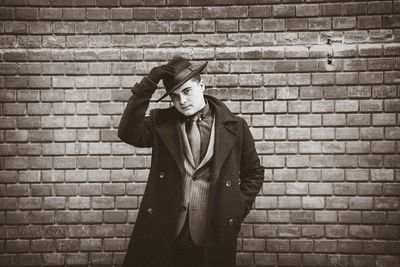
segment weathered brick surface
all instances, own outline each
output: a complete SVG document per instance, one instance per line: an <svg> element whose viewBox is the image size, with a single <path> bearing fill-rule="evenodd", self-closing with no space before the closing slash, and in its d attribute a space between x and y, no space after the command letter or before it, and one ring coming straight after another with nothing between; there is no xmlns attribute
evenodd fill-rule
<svg viewBox="0 0 400 267"><path fill-rule="evenodd" d="M204 1L174 0L147 1L137 0L74 0L3 0L0 9L0 222L0 266L117 266L121 264L146 183L150 164L150 149L134 148L119 141L116 135L118 123L133 85L154 66L165 62L175 54L185 55L197 64L209 61L204 78L208 93L222 99L233 112L245 118L256 141L256 148L266 169L265 183L239 234L237 266L399 266L400 214L400 115L400 4L397 0L369 1L208 0ZM151 102L151 107L169 107L167 100L158 104ZM158 90L154 99L163 93Z"/></svg>

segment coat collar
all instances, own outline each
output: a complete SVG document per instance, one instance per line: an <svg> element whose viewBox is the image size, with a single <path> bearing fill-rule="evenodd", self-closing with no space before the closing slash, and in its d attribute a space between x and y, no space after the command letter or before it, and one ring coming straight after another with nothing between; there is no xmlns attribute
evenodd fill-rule
<svg viewBox="0 0 400 267"><path fill-rule="evenodd" d="M215 114L215 139L214 156L214 160L211 175L211 183L215 182L220 175L219 174L221 168L227 156L231 150L236 140L238 134L236 124L237 120L228 108L219 100L211 96L206 95L206 97L214 110Z"/></svg>
<svg viewBox="0 0 400 267"><path fill-rule="evenodd" d="M204 95L215 115L215 136L214 157L214 161L211 174L211 181L214 182L219 175L219 172L224 161L231 150L238 134L235 127L237 120L223 102L209 95ZM184 158L182 137L179 124L181 117L179 112L174 107L170 107L162 112L158 112L155 121L156 128L159 135L163 141L180 170L182 177L185 173L183 162Z"/></svg>

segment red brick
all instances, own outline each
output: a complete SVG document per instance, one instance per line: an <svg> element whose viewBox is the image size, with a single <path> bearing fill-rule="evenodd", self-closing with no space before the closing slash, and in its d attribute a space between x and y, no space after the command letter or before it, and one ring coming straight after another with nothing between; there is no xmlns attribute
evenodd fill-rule
<svg viewBox="0 0 400 267"><path fill-rule="evenodd" d="M13 8L2 7L0 10L0 14L2 18L7 19L13 19Z"/></svg>
<svg viewBox="0 0 400 267"><path fill-rule="evenodd" d="M315 244L315 252L326 253L333 253L337 252L337 241L335 240L316 240Z"/></svg>
<svg viewBox="0 0 400 267"><path fill-rule="evenodd" d="M6 217L7 225L19 225L17 224L25 225L29 224L29 213L27 212L14 212L8 211L5 217Z"/></svg>
<svg viewBox="0 0 400 267"><path fill-rule="evenodd" d="M239 25L239 31L247 31L245 32L260 31L262 28L262 21L257 19L248 19L244 20L240 20Z"/></svg>
<svg viewBox="0 0 400 267"><path fill-rule="evenodd" d="M126 221L126 211L104 211L104 222L107 223L125 223Z"/></svg>
<svg viewBox="0 0 400 267"><path fill-rule="evenodd" d="M278 45L292 45L298 43L302 43L298 41L299 37L299 34L295 32L285 32L283 33L279 32L275 34L276 36L276 41Z"/></svg>
<svg viewBox="0 0 400 267"><path fill-rule="evenodd" d="M338 221L337 216L337 212L335 211L315 211L315 222L320 223L335 223Z"/></svg>
<svg viewBox="0 0 400 267"><path fill-rule="evenodd" d="M51 0L51 6L72 6L72 3L70 1L62 0Z"/></svg>
<svg viewBox="0 0 400 267"><path fill-rule="evenodd" d="M49 210L56 209L63 209L67 206L65 205L66 201L64 197L46 197L44 200L44 208L47 209L51 209Z"/></svg>
<svg viewBox="0 0 400 267"><path fill-rule="evenodd" d="M116 0L110 0L112 1L106 0L98 0L97 3L100 6L118 6L118 1Z"/></svg>
<svg viewBox="0 0 400 267"><path fill-rule="evenodd" d="M360 3L354 2L352 3L348 3L343 5L343 14L346 15L363 15L367 13L367 3Z"/></svg>
<svg viewBox="0 0 400 267"><path fill-rule="evenodd" d="M55 183L54 188L56 195L61 196L76 195L77 193L77 185L73 184L56 184Z"/></svg>
<svg viewBox="0 0 400 267"><path fill-rule="evenodd" d="M372 2L368 3L368 14L381 14L390 13L392 9L392 3L388 1L380 1L378 2Z"/></svg>
<svg viewBox="0 0 400 267"><path fill-rule="evenodd" d="M102 223L103 221L103 211L85 211L80 214L80 221L83 223Z"/></svg>
<svg viewBox="0 0 400 267"><path fill-rule="evenodd" d="M382 19L382 26L385 28L394 28L399 26L400 25L399 21L400 17L400 15L390 15L388 16L383 16Z"/></svg>
<svg viewBox="0 0 400 267"><path fill-rule="evenodd" d="M105 8L87 8L86 11L86 18L89 20L108 20L109 16L109 10Z"/></svg>
<svg viewBox="0 0 400 267"><path fill-rule="evenodd" d="M369 177L369 171L367 170L349 169L346 169L345 172L346 180L349 181L368 181Z"/></svg>
<svg viewBox="0 0 400 267"><path fill-rule="evenodd" d="M396 120L394 116L393 115L395 114L388 113L386 114L372 114L372 121L373 125L377 125L381 126L386 125L395 125L395 120Z"/></svg>
<svg viewBox="0 0 400 267"><path fill-rule="evenodd" d="M363 251L367 253L374 254L378 254L383 253L384 249L385 251L385 246L384 242L380 241L373 241L369 240L363 242Z"/></svg>
<svg viewBox="0 0 400 267"><path fill-rule="evenodd" d="M16 46L17 42L17 40L15 36L3 36L1 40L0 41L0 47L5 48L12 48Z"/></svg>
<svg viewBox="0 0 400 267"><path fill-rule="evenodd" d="M83 8L63 8L62 13L63 13L62 15L63 19L68 20L83 20L86 18L85 9Z"/></svg>
<svg viewBox="0 0 400 267"><path fill-rule="evenodd" d="M261 74L241 74L243 75L239 75L239 85L242 86L261 86L263 82L262 83L262 78L263 78Z"/></svg>
<svg viewBox="0 0 400 267"><path fill-rule="evenodd" d="M303 261L306 266L325 266L329 263L326 262L332 262L331 257L327 258L325 254L305 254L303 257ZM343 257L340 258L343 259Z"/></svg>
<svg viewBox="0 0 400 267"><path fill-rule="evenodd" d="M356 18L354 17L336 17L334 18L333 19L333 29L354 29L356 26Z"/></svg>
<svg viewBox="0 0 400 267"><path fill-rule="evenodd" d="M88 255L83 253L66 253L65 261L67 265L88 265ZM79 247L79 245L76 246Z"/></svg>
<svg viewBox="0 0 400 267"><path fill-rule="evenodd" d="M330 30L332 22L331 23L331 18L326 18L319 17L315 18L309 18L308 21L308 26L309 30Z"/></svg>
<svg viewBox="0 0 400 267"><path fill-rule="evenodd" d="M38 254L19 254L15 261L15 264L18 266L23 266L36 265L40 265L41 261L41 256Z"/></svg>
<svg viewBox="0 0 400 267"><path fill-rule="evenodd" d="M100 251L101 249L101 239L81 239L80 242L80 246L79 244L80 250L85 251Z"/></svg>
<svg viewBox="0 0 400 267"><path fill-rule="evenodd" d="M95 226L95 225L90 228L90 236L95 237L110 237L114 236L114 225L112 225L108 224L108 225Z"/></svg>
<svg viewBox="0 0 400 267"><path fill-rule="evenodd" d="M285 23L284 19L264 19L263 22L263 31L266 32L272 32L283 31L285 28Z"/></svg>
<svg viewBox="0 0 400 267"><path fill-rule="evenodd" d="M156 12L156 18L160 20L178 20L180 16L180 9L176 8L164 8L162 9L157 9Z"/></svg>
<svg viewBox="0 0 400 267"><path fill-rule="evenodd" d="M28 8L23 7L19 8L15 8L14 13L15 13L15 17L16 19L31 20L36 20L38 17L38 9L36 8Z"/></svg>
<svg viewBox="0 0 400 267"><path fill-rule="evenodd" d="M202 16L202 8L200 7L183 7L181 10L181 18L184 19L200 19Z"/></svg>
<svg viewBox="0 0 400 267"><path fill-rule="evenodd" d="M193 31L196 32L214 32L215 30L215 23L212 21L196 21L198 22L193 22Z"/></svg>
<svg viewBox="0 0 400 267"><path fill-rule="evenodd" d="M372 209L373 207L373 200L372 198L362 197L358 197L350 199L350 209Z"/></svg>
<svg viewBox="0 0 400 267"><path fill-rule="evenodd" d="M114 199L111 197L93 197L92 200L92 205L94 209L109 209L114 207Z"/></svg>
<svg viewBox="0 0 400 267"><path fill-rule="evenodd" d="M274 254L270 253L271 254L265 253L254 253L254 264L259 265L266 266L271 265L271 266L276 264L276 257Z"/></svg>
<svg viewBox="0 0 400 267"><path fill-rule="evenodd" d="M388 155L384 157L384 165L387 167L398 167L400 166L400 162L399 164L400 157L396 155Z"/></svg>
<svg viewBox="0 0 400 267"><path fill-rule="evenodd" d="M249 11L248 9L249 15L249 17L254 18L264 18L269 17L271 16L271 12L272 10L271 6L249 6Z"/></svg>
<svg viewBox="0 0 400 267"><path fill-rule="evenodd" d="M278 264L284 266L295 266L300 260L301 262L301 254L278 254Z"/></svg>
<svg viewBox="0 0 400 267"><path fill-rule="evenodd" d="M390 226L376 226L375 229L375 237L379 239L398 239L399 235L399 231L398 227Z"/></svg>
<svg viewBox="0 0 400 267"><path fill-rule="evenodd" d="M305 30L307 29L308 25L308 20L304 18L296 18L294 19L286 19L286 29L290 31Z"/></svg>
<svg viewBox="0 0 400 267"><path fill-rule="evenodd" d="M115 20L132 20L133 16L133 10L129 8L112 8L110 11L110 19Z"/></svg>
<svg viewBox="0 0 400 267"><path fill-rule="evenodd" d="M48 196L52 194L52 186L50 185L41 184L39 185L31 185L31 195L34 196Z"/></svg>
<svg viewBox="0 0 400 267"><path fill-rule="evenodd" d="M365 31L354 31L352 32L345 32L344 37L345 44L346 43L366 43L368 38L368 33Z"/></svg>
<svg viewBox="0 0 400 267"><path fill-rule="evenodd" d="M365 224L385 224L386 222L386 213L383 211L363 211L362 214L362 222Z"/></svg>
<svg viewBox="0 0 400 267"><path fill-rule="evenodd" d="M359 194L362 195L380 195L382 192L382 186L379 184L375 184L367 183L365 184L361 184L358 186L359 190Z"/></svg>
<svg viewBox="0 0 400 267"><path fill-rule="evenodd" d="M80 237L89 237L90 235L91 227L88 225L80 226L82 225L72 225L68 227L68 231L67 236L71 238Z"/></svg>
<svg viewBox="0 0 400 267"><path fill-rule="evenodd" d="M54 223L54 212L52 211L32 211L31 214L31 222L34 224L50 224Z"/></svg>
<svg viewBox="0 0 400 267"><path fill-rule="evenodd" d="M298 65L296 61L277 61L275 65L275 71L278 72L297 72L298 70Z"/></svg>
<svg viewBox="0 0 400 267"><path fill-rule="evenodd" d="M206 18L240 18L247 17L248 13L248 11L247 7L243 6L238 6L240 7L206 7L203 12L203 16Z"/></svg>

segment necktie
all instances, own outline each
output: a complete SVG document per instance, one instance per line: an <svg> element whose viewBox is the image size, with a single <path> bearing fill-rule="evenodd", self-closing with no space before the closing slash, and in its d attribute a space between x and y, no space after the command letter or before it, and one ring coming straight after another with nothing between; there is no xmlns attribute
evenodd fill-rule
<svg viewBox="0 0 400 267"><path fill-rule="evenodd" d="M201 149L201 140L199 128L197 124L198 117L194 115L194 117L188 119L186 130L189 142L194 159L195 167L199 166L200 161Z"/></svg>

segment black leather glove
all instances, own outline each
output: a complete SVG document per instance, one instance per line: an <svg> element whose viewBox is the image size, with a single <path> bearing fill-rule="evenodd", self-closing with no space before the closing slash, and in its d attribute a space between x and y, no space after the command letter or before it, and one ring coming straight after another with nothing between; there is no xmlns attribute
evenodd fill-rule
<svg viewBox="0 0 400 267"><path fill-rule="evenodd" d="M167 74L174 75L174 71L173 67L166 65L162 65L152 68L152 69L148 75L148 79L149 78L156 84L158 84L161 79Z"/></svg>

